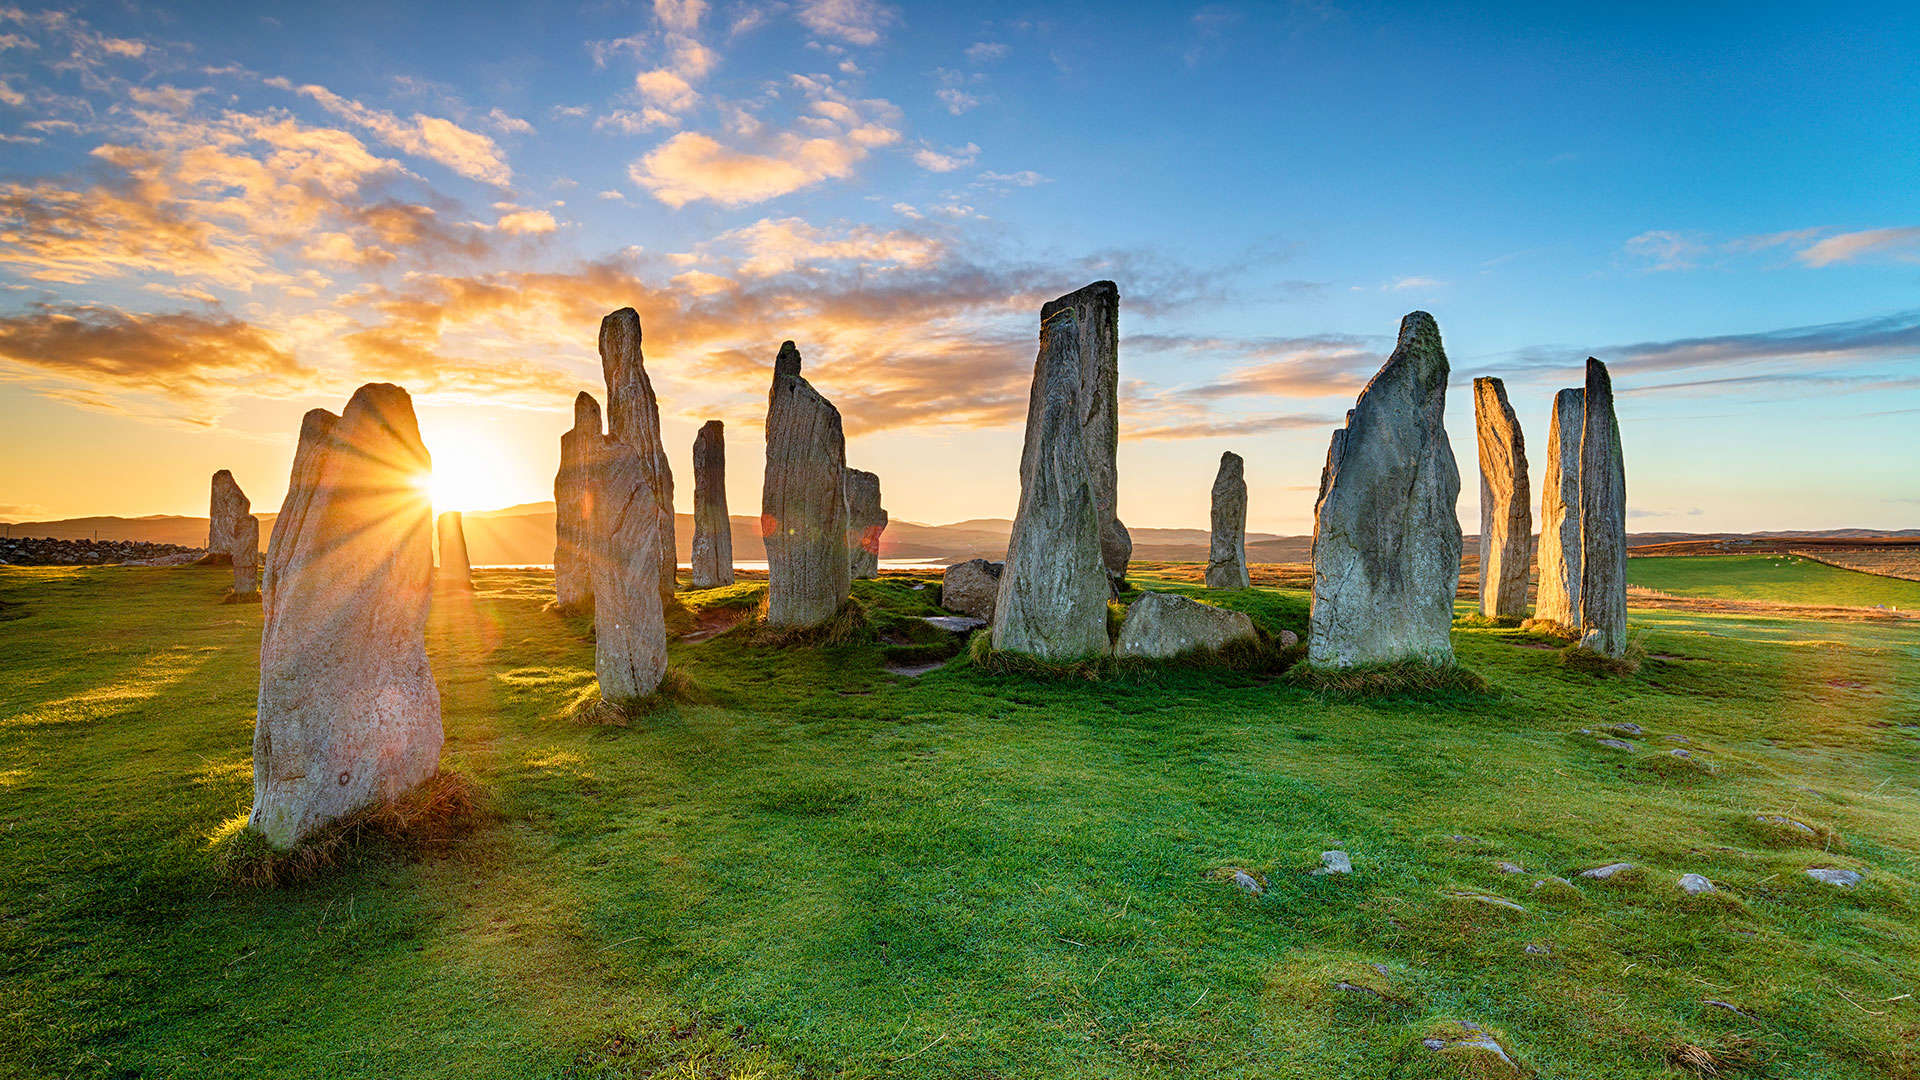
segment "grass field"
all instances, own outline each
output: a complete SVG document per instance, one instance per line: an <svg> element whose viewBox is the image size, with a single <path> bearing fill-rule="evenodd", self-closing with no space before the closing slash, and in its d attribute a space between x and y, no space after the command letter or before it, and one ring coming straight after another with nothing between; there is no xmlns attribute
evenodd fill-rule
<svg viewBox="0 0 1920 1080"><path fill-rule="evenodd" d="M218 840L247 809L259 608L221 605L223 570L0 569L0 1077L1417 1077L1515 1075L1456 1022L1478 1024L1537 1076L1920 1078L1920 643L1912 629L1635 612L1649 661L1624 679L1576 673L1518 630L1458 630L1456 648L1493 693L1329 701L1261 675L1192 669L1088 683L996 676L957 663L914 680L887 672L876 646L777 651L725 635L672 650L701 697L625 728L584 726L569 709L592 682L592 652L577 626L540 611L550 583L539 571L479 571L475 594L438 599L428 638L445 705L446 766L475 780L498 815L447 851L418 857L378 848L304 886L239 890L217 870ZM1214 594L1272 628L1305 629L1306 599L1295 590ZM895 577L856 585L870 610L912 614L928 594ZM1808 866L1864 871L1853 890L1810 881ZM1331 847L1351 854L1352 876L1310 875ZM1682 872L1706 874L1720 890L1691 898L1674 887ZM1576 872L1624 859L1640 867L1601 883ZM1239 867L1266 883L1258 898L1219 879ZM1809 831L1756 821L1756 813L1798 819Z"/></svg>
<svg viewBox="0 0 1920 1080"><path fill-rule="evenodd" d="M1881 605L1905 610L1920 610L1920 583L1848 570L1792 555L1731 555L1727 556L1639 557L1628 560L1628 583L1674 595L1821 605L1866 607Z"/></svg>

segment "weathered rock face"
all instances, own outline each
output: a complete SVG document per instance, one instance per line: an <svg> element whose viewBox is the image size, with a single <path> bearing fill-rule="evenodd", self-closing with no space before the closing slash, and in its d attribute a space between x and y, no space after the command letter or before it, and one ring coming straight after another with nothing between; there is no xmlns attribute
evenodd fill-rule
<svg viewBox="0 0 1920 1080"><path fill-rule="evenodd" d="M239 545L242 520L250 514L250 501L237 484L229 470L222 469L212 475L209 516L210 521L206 563L212 566L227 563Z"/></svg>
<svg viewBox="0 0 1920 1080"><path fill-rule="evenodd" d="M691 552L691 580L695 588L709 588L732 584L734 580L731 527L726 498L724 424L718 420L709 420L699 430L693 448L694 474L694 533Z"/></svg>
<svg viewBox="0 0 1920 1080"><path fill-rule="evenodd" d="M664 676L668 660L657 556L661 540L652 466L645 450L607 435L595 457L593 583L597 673L602 699L619 707L655 692Z"/></svg>
<svg viewBox="0 0 1920 1080"><path fill-rule="evenodd" d="M466 587L471 587L471 567L464 533L462 512L456 511L445 511L438 516L437 527L440 560L436 580L443 585Z"/></svg>
<svg viewBox="0 0 1920 1080"><path fill-rule="evenodd" d="M944 572L942 581L941 606L946 610L992 622L1004 564L977 558L950 566Z"/></svg>
<svg viewBox="0 0 1920 1080"><path fill-rule="evenodd" d="M232 594L238 598L248 598L257 596L259 592L259 522L256 516L249 513L240 519L231 555L233 570Z"/></svg>
<svg viewBox="0 0 1920 1080"><path fill-rule="evenodd" d="M1577 387L1557 392L1550 422L1546 471L1543 479L1539 550L1539 576L1534 618L1576 628L1580 619L1581 558L1580 451L1584 421L1584 390Z"/></svg>
<svg viewBox="0 0 1920 1080"><path fill-rule="evenodd" d="M1333 441L1316 516L1313 592L1309 634L1309 663L1340 667L1411 659L1435 665L1453 662L1449 635L1463 540L1455 512L1460 479L1443 424L1448 365L1437 326L1429 313L1413 312L1403 320L1395 352L1359 396L1346 427Z"/></svg>
<svg viewBox="0 0 1920 1080"><path fill-rule="evenodd" d="M1216 652L1236 642L1257 640L1251 618L1244 613L1227 610L1171 593L1146 593L1129 605L1115 649L1115 656L1157 659L1168 659L1196 652Z"/></svg>
<svg viewBox="0 0 1920 1080"><path fill-rule="evenodd" d="M815 627L830 618L849 598L851 561L848 548L843 429L838 411L801 376L801 356L792 341L784 342L776 361L766 425L766 456L761 524L770 569L766 620L771 627Z"/></svg>
<svg viewBox="0 0 1920 1080"><path fill-rule="evenodd" d="M848 513L850 574L853 579L872 579L878 576L880 538L888 523L888 514L881 505L880 483L877 474L849 468L844 479Z"/></svg>
<svg viewBox="0 0 1920 1080"><path fill-rule="evenodd" d="M556 510L555 601L560 606L578 611L590 609L593 601L592 534L592 492L596 456L603 444L601 414L597 400L583 391L576 396L574 427L561 436L560 464L554 482Z"/></svg>
<svg viewBox="0 0 1920 1080"><path fill-rule="evenodd" d="M1061 662L1105 654L1111 649L1106 628L1107 600L1111 593L1107 565L1102 561L1100 520L1081 430L1081 336L1073 307L1057 310L1042 327L1034 395L1039 414L1028 416L1028 451L1023 453L1021 497L996 603L993 630L993 647Z"/></svg>
<svg viewBox="0 0 1920 1080"><path fill-rule="evenodd" d="M1581 557L1580 624L1581 648L1613 658L1623 657L1626 647L1626 491L1623 458L1609 372L1599 360L1590 357L1587 362L1580 458Z"/></svg>
<svg viewBox="0 0 1920 1080"><path fill-rule="evenodd" d="M1523 618L1527 611L1527 595L1532 539L1531 496L1523 434L1500 379L1483 377L1474 379L1474 398L1480 469L1480 601L1482 614L1496 618Z"/></svg>
<svg viewBox="0 0 1920 1080"><path fill-rule="evenodd" d="M1080 352L1079 397L1081 408L1079 427L1088 460L1089 483L1101 528L1100 538L1103 562L1116 588L1124 579L1132 548L1129 532L1117 517L1118 368L1117 359L1119 293L1114 281L1098 281L1043 305L1040 318L1043 327L1056 312L1069 309L1075 313ZM1027 472L1027 459L1033 452L1044 384L1037 369L1029 401L1028 423L1022 461L1022 475Z"/></svg>
<svg viewBox="0 0 1920 1080"><path fill-rule="evenodd" d="M670 605L676 586L677 559L674 538L675 524L672 474L663 439L657 401L644 365L641 322L633 308L623 308L604 317L600 328L599 347L607 390L607 433L610 438L638 448L648 469L653 499L660 520L657 553L662 601Z"/></svg>
<svg viewBox="0 0 1920 1080"><path fill-rule="evenodd" d="M1240 455L1224 451L1212 490L1210 553L1204 582L1210 588L1247 588L1250 584L1245 551L1245 524L1247 508L1247 488L1244 478L1244 463Z"/></svg>
<svg viewBox="0 0 1920 1080"><path fill-rule="evenodd" d="M305 416L285 500L271 538L266 569L258 712L254 741L255 796L248 826L282 849L344 814L393 798L436 773L442 741L440 702L423 643L432 571L431 509L415 479L431 469L407 392L391 384L371 384L358 389L340 416L316 409Z"/></svg>

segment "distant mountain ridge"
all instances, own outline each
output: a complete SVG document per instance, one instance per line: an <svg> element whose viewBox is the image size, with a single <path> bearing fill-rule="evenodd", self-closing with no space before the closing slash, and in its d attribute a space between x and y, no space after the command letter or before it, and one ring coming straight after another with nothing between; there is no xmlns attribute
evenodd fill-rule
<svg viewBox="0 0 1920 1080"><path fill-rule="evenodd" d="M463 515L471 560L478 565L551 563L554 543L554 503L540 502ZM901 520L891 523L881 538L881 557L888 559L920 559L955 562L976 558L1003 559L1012 525L1008 519L988 518L933 525ZM209 524L206 517L152 515L143 517L98 516L6 525L7 536L67 539L131 540L199 547L205 545ZM1886 530L1851 528L1824 531L1792 530L1744 534L1662 532L1629 534L1629 544L1635 547L1717 541L1920 539L1920 529ZM1133 528L1134 558L1145 561L1203 561L1208 557L1209 535L1205 528ZM1248 560L1257 563L1302 563L1310 560L1311 537L1248 532L1246 539ZM757 517L731 517L735 558L749 563L766 559ZM693 528L691 515L676 515L676 544L681 560L689 559ZM271 533L276 514L260 514L263 549ZM1471 534L1466 538L1469 546L1478 542Z"/></svg>

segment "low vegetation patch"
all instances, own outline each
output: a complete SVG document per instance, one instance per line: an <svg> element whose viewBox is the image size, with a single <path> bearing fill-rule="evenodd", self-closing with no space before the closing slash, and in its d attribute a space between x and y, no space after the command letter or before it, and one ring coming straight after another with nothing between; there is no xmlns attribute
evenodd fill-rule
<svg viewBox="0 0 1920 1080"><path fill-rule="evenodd" d="M1492 693L1492 686L1479 674L1458 664L1436 665L1405 661L1386 664L1364 665L1342 668L1297 663L1286 672L1285 681L1294 686L1327 696L1341 698L1397 697L1415 695L1486 695Z"/></svg>
<svg viewBox="0 0 1920 1080"><path fill-rule="evenodd" d="M1647 651L1643 640L1630 639L1621 657L1611 657L1582 647L1576 643L1560 651L1561 665L1567 669L1596 675L1623 677L1637 674L1645 660Z"/></svg>
<svg viewBox="0 0 1920 1080"><path fill-rule="evenodd" d="M856 599L849 599L821 624L809 627L777 627L766 623L766 611L764 600L751 616L741 621L733 632L742 636L748 644L759 648L790 649L831 646L849 646L871 643L876 637L863 603Z"/></svg>
<svg viewBox="0 0 1920 1080"><path fill-rule="evenodd" d="M366 808L323 828L284 852L242 826L217 841L216 864L221 877L229 886L245 889L283 886L305 881L323 872L369 856L411 858L446 850L487 816L477 786L463 774L444 770L393 801Z"/></svg>
<svg viewBox="0 0 1920 1080"><path fill-rule="evenodd" d="M659 686L650 694L637 698L615 700L602 697L597 681L578 690L568 711L571 716L584 723L600 726L621 727L659 713L677 704L698 704L708 699L696 682L682 669L669 664Z"/></svg>

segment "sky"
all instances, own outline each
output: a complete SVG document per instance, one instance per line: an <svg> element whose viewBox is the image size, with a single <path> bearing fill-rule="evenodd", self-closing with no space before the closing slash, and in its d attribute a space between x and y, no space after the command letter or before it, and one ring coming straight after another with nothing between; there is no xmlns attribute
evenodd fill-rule
<svg viewBox="0 0 1920 1080"><path fill-rule="evenodd" d="M1304 534L1329 435L1416 308L1437 316L1452 365L1446 422L1462 472L1461 521L1478 526L1472 377L1503 377L1540 473L1552 396L1598 355L1615 378L1634 532L1920 526L1920 10L1908 5L1492 5L883 3L878 0L671 0L504 5L149 3L0 7L0 520L206 512L209 474L229 467L261 512L283 499L299 417L376 380L411 391L436 468L437 508L478 510L547 499L575 392L601 393L597 320L622 305L639 310L682 510L691 510L691 440L704 419L727 422L730 511L758 512L766 393L780 341L797 341L810 379L843 413L849 465L877 472L894 518L933 523L1012 515L1040 304L1093 280L1111 277L1122 291L1120 516L1132 526L1203 528L1220 452L1245 456L1251 531Z"/></svg>

